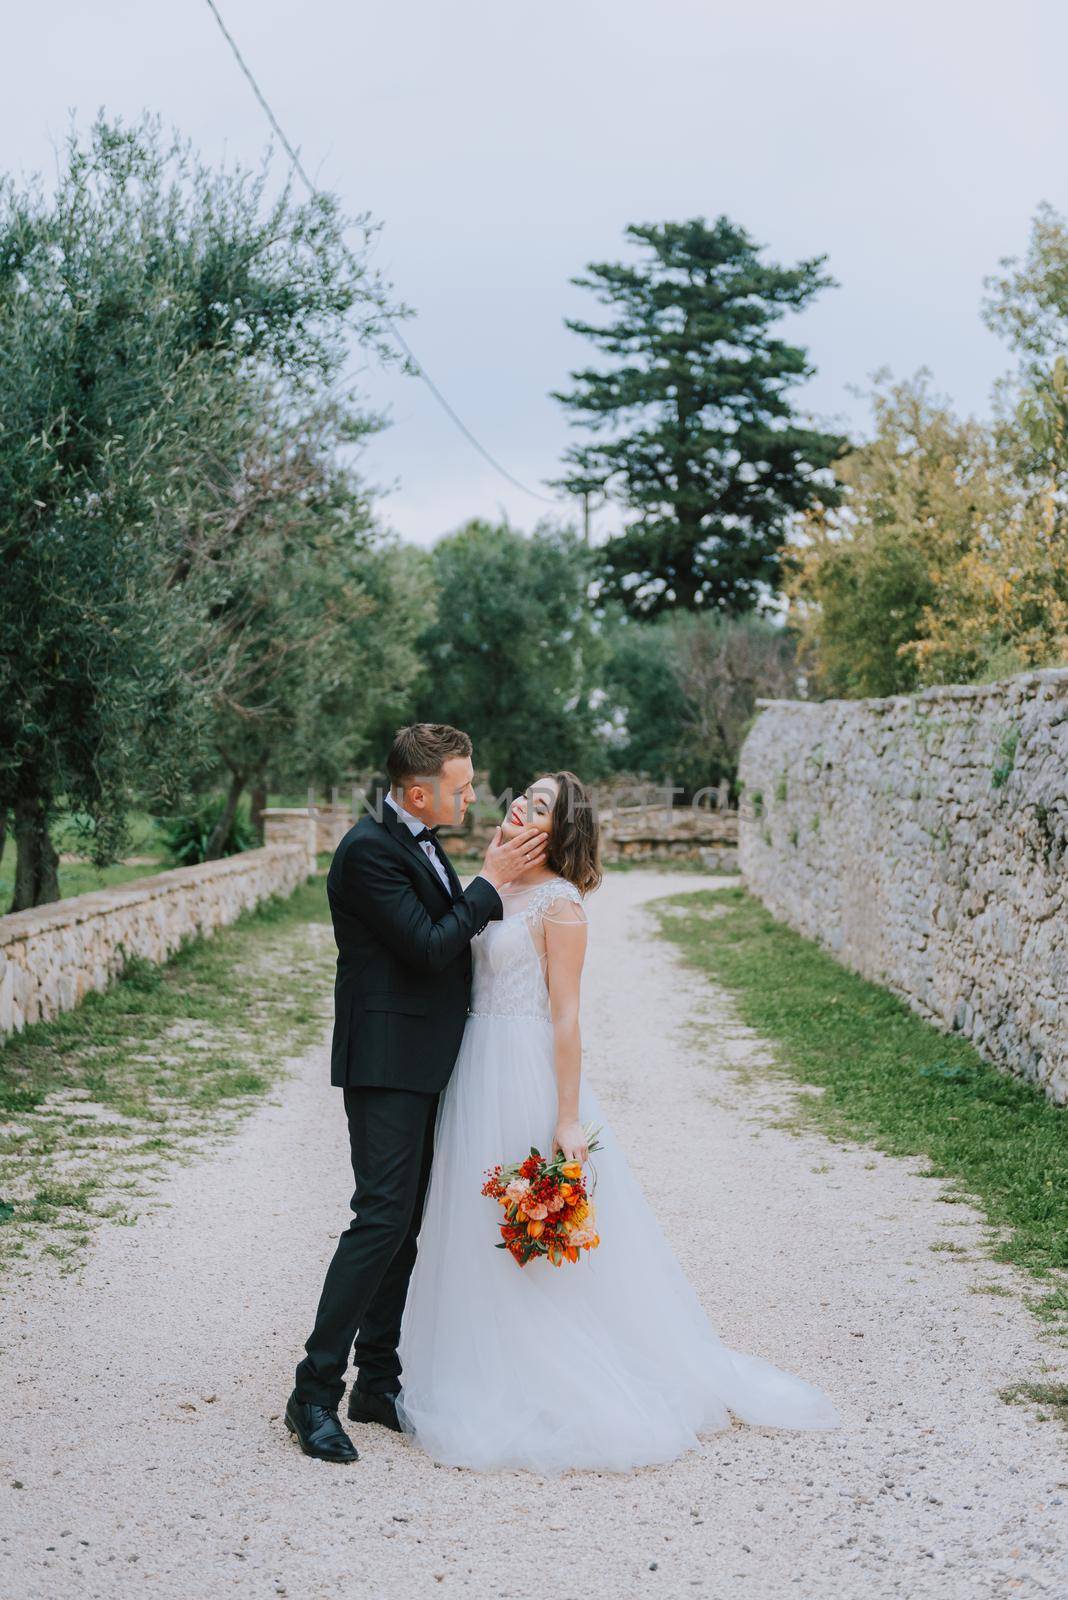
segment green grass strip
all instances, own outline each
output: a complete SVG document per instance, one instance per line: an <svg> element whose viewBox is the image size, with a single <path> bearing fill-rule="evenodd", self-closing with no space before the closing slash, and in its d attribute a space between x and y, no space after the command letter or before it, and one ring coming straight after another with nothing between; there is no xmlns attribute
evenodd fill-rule
<svg viewBox="0 0 1068 1600"><path fill-rule="evenodd" d="M781 1070L825 1093L799 1097L798 1113L834 1137L865 1140L891 1155L925 1157L934 1176L948 1180L957 1192L977 1202L1002 1237L993 1254L1041 1277L1068 1266L1068 1114L1036 1089L986 1064L966 1039L938 1031L887 990L847 970L815 944L783 926L740 887L674 896L657 904L662 932L690 963L734 996L741 1019L774 1045ZM1062 1288L1035 1307L1052 1315L1065 1294Z"/></svg>
<svg viewBox="0 0 1068 1600"><path fill-rule="evenodd" d="M162 967L133 958L118 981L54 1020L29 1027L0 1046L0 1266L41 1249L67 1265L76 1264L94 1219L130 1222L163 1163L188 1156L203 1139L226 1133L278 1082L286 1057L299 1054L325 1031L334 967L324 883L318 877L284 899L271 899L212 936L192 940Z"/></svg>

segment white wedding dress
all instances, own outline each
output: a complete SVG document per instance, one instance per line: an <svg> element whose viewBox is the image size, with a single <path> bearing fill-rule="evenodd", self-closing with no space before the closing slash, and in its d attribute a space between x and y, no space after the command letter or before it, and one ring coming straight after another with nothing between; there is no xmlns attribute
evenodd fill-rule
<svg viewBox="0 0 1068 1600"><path fill-rule="evenodd" d="M826 1429L839 1423L833 1406L817 1389L758 1358L732 1351L716 1335L669 1247L585 1079L581 1088L580 1121L600 1128L594 1200L601 1246L557 1268L541 1258L522 1268L497 1248L500 1207L480 1193L487 1168L525 1158L531 1145L548 1154L556 1120L553 1032L545 973L544 920L583 917L580 894L569 882L554 880L504 896L505 916L475 939L471 1011L453 1074L440 1102L432 1173L401 1336L402 1385L397 1407L403 1428L436 1461L479 1469L526 1468L545 1474L572 1468L619 1470L671 1460L697 1444L700 1433L728 1426L730 1413L749 1424L796 1429Z"/></svg>

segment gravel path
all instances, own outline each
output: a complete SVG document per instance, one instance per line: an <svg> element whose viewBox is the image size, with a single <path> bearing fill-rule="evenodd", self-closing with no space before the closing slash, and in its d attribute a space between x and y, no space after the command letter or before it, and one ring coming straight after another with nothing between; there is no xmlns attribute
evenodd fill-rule
<svg viewBox="0 0 1068 1600"><path fill-rule="evenodd" d="M583 1473L547 1483L520 1473L489 1477L431 1465L404 1441L379 1429L357 1432L364 1458L348 1470L305 1461L283 1430L279 1416L348 1195L346 1144L338 1094L329 1088L325 1043L296 1067L283 1093L248 1119L232 1142L168 1176L154 1210L133 1228L102 1228L83 1274L63 1279L44 1268L14 1285L5 1312L0 1388L7 1400L0 1459L0 1594L13 1600L198 1600L207 1596L422 1600L422 1596L525 1597L543 1588L592 1600L636 1596L840 1600L1062 1596L1068 1591L1068 1451L1063 1431L995 1398L1000 1386L1037 1376L1054 1355L1017 1299L969 1293L969 1285L1014 1280L978 1253L979 1219L907 1164L776 1127L792 1091L778 1080L731 1070L760 1060L761 1044L733 1019L729 1002L683 969L663 942L652 939L642 901L703 883L647 872L611 875L594 902L584 1025L589 1070L642 1179L658 1189L663 1224L723 1337L819 1382L846 1416L840 1434L796 1435L732 1428L675 1464L622 1476ZM332 958L324 929L324 993ZM943 1243L966 1246L966 1254L932 1251Z"/></svg>

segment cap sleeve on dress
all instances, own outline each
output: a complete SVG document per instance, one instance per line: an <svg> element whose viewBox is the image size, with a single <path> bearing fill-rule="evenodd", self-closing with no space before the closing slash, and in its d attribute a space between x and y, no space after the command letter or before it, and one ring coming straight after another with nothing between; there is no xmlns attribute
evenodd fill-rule
<svg viewBox="0 0 1068 1600"><path fill-rule="evenodd" d="M567 880L554 880L538 887L532 898L529 913L533 921L557 923L584 924L587 918L580 891Z"/></svg>

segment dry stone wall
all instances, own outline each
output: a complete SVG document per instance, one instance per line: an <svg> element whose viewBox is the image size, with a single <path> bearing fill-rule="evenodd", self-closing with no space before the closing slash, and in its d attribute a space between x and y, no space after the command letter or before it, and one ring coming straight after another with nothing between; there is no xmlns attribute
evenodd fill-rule
<svg viewBox="0 0 1068 1600"><path fill-rule="evenodd" d="M683 859L696 861L716 872L737 871L737 816L733 811L665 802L623 807L605 806L595 787L601 836L601 852L603 861ZM264 812L269 836L296 837L303 834L311 817L315 832L315 848L320 855L332 854L356 818L365 814L361 804L354 815L351 806L325 805L310 809L272 809ZM494 835L495 822L471 815L463 827L443 827L438 836L452 856L482 856Z"/></svg>
<svg viewBox="0 0 1068 1600"><path fill-rule="evenodd" d="M734 811L698 808L681 804L668 807L654 805L601 810L601 854L606 863L623 860L653 862L666 859L693 860L716 872L733 872L737 870L738 818Z"/></svg>
<svg viewBox="0 0 1068 1600"><path fill-rule="evenodd" d="M1068 1103L1068 671L1056 669L984 686L948 686L909 696L859 701L765 702L741 754L740 862L747 884L775 916L826 947L848 966L898 992L922 1015L969 1037L986 1058L1034 1082L1059 1103Z"/></svg>
<svg viewBox="0 0 1068 1600"><path fill-rule="evenodd" d="M121 971L130 955L156 963L166 961L186 939L215 931L271 895L289 895L314 870L314 853L308 850L306 835L295 842L276 843L216 862L171 870L143 879L0 918L0 1038L74 1007L88 992L105 988Z"/></svg>

